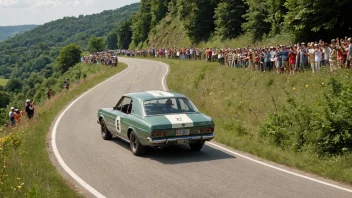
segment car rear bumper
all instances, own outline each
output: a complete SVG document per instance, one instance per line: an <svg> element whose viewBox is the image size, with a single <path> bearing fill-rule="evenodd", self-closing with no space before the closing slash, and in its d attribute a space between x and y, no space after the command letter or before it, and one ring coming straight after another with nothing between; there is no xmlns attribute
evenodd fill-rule
<svg viewBox="0 0 352 198"><path fill-rule="evenodd" d="M175 143L179 140L183 140L198 141L196 140L203 141L208 141L212 140L215 136L214 132L213 134L208 134L192 136L179 137L167 138L153 138L147 137L147 140L152 144L164 144Z"/></svg>

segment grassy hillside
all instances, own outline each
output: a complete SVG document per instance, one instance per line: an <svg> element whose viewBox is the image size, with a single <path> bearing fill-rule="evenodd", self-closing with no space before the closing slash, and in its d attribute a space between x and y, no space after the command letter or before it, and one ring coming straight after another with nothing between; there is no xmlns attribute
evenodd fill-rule
<svg viewBox="0 0 352 198"><path fill-rule="evenodd" d="M186 32L183 22L177 14L172 15L174 16L168 15L160 21L156 27L149 32L148 39L143 43L138 46L133 46L133 42L130 48L133 49L145 49L150 47L161 48L187 48L191 46L191 41ZM235 39L225 40L221 40L218 35L213 35L208 41L197 44L196 47L204 48L211 47L218 47L223 48L227 47L236 48L242 48L252 44L250 36L245 34L246 35L242 35ZM293 37L287 34L281 34L273 37L266 37L261 42L257 42L258 46L270 46L276 44L291 44L293 41Z"/></svg>
<svg viewBox="0 0 352 198"><path fill-rule="evenodd" d="M0 197L61 197L65 198L82 197L81 195L71 188L68 185L56 170L49 159L47 148L46 137L52 122L60 111L72 100L85 91L102 81L126 68L126 64L120 63L117 68L112 68L100 65L77 65L83 70L90 71L87 79L81 81L82 83L78 85L73 85L69 92L58 92L51 100L36 105L35 116L32 120L28 121L25 117L21 119L20 125L14 129L4 129L0 133Z"/></svg>
<svg viewBox="0 0 352 198"><path fill-rule="evenodd" d="M156 27L149 33L148 40L144 42L143 46L137 46L137 48L140 48L145 49L145 48L154 46L156 48L171 48L175 46L176 47L189 47L191 46L191 42L184 29L184 27L182 21L178 16L169 16L169 15L162 19Z"/></svg>
<svg viewBox="0 0 352 198"><path fill-rule="evenodd" d="M8 81L8 79L6 79L0 78L0 84L1 86L5 86Z"/></svg>
<svg viewBox="0 0 352 198"><path fill-rule="evenodd" d="M20 34L30 30L38 26L36 25L20 25L18 26L0 26L0 41L1 41L14 36L18 34Z"/></svg>
<svg viewBox="0 0 352 198"><path fill-rule="evenodd" d="M184 61L159 59L171 66L171 72L168 78L168 87L172 90L182 93L190 97L197 107L203 112L209 115L214 119L216 126L216 141L230 146L236 149L250 153L269 160L323 176L352 184L352 167L351 163L352 157L351 149L345 148L341 155L334 155L319 153L319 149L331 148L337 144L351 145L351 141L343 144L339 138L352 139L347 135L339 134L340 130L336 128L328 128L335 122L341 127L347 127L347 121L349 117L351 107L339 97L331 93L333 89L345 90L342 95L346 95L345 101L349 101L350 72L341 70L332 76L326 68L315 74L310 72L300 73L294 76L280 75L273 73L251 72L241 69L231 69L215 63L208 63L201 61ZM325 112L335 111L336 118L330 118ZM332 141L326 137L334 138L335 144L323 145ZM343 103L343 108L335 106ZM326 96L335 98L327 100ZM336 78L336 82L332 81L332 77ZM181 82L179 76L183 76ZM329 131L324 132L325 128Z"/></svg>

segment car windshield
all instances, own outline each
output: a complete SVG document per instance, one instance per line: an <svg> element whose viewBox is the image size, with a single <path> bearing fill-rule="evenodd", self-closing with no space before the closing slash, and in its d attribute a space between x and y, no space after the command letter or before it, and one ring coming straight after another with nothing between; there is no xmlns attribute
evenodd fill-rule
<svg viewBox="0 0 352 198"><path fill-rule="evenodd" d="M144 110L146 115L153 115L166 114L185 113L189 113L196 112L196 109L192 104L187 98L175 97L176 98L171 98L157 99L145 101L143 104L144 106Z"/></svg>

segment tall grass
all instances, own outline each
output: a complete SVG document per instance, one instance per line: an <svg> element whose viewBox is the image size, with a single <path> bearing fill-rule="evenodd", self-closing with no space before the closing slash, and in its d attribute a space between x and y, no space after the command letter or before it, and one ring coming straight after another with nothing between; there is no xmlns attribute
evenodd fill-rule
<svg viewBox="0 0 352 198"><path fill-rule="evenodd" d="M347 153L341 156L320 157L308 146L302 151L291 150L287 147L283 148L277 146L268 139L264 138L260 133L261 127L268 118L269 114L277 112L287 103L287 97L285 92L308 105L314 106L317 103L322 84L327 84L331 75L340 80L349 76L349 71L345 70L341 70L336 73L331 74L326 67L315 74L309 71L292 75L280 75L276 73L264 73L257 71L252 72L241 69L233 69L222 66L216 63L207 63L203 61L181 61L177 60L159 59L170 65L171 71L168 80L168 85L170 89L184 94L190 97L201 111L209 115L214 119L216 126L216 141L227 145L239 150L244 151L275 162L286 165L316 174L325 177L349 183L352 183L352 153Z"/></svg>
<svg viewBox="0 0 352 198"><path fill-rule="evenodd" d="M81 84L73 86L69 91L65 91L58 93L49 101L43 102L36 107L36 114L33 120L22 119L20 125L15 129L11 130L7 130L0 135L0 160L0 197L61 197L65 198L70 197L81 197L81 195L75 191L64 181L50 161L47 150L46 136L52 123L56 116L70 101L96 84L121 71L126 68L126 64L120 63L117 68L112 68L104 66L100 66L95 72L90 74Z"/></svg>

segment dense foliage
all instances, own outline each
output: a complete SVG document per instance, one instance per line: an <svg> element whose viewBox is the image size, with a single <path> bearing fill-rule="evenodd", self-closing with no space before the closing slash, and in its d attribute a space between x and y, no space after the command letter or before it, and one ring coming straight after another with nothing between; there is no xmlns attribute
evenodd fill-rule
<svg viewBox="0 0 352 198"><path fill-rule="evenodd" d="M80 62L81 56L82 51L81 51L80 47L74 44L70 44L61 49L60 53L56 60L57 64L59 70L62 74L68 71L69 68Z"/></svg>
<svg viewBox="0 0 352 198"><path fill-rule="evenodd" d="M53 21L37 27L30 31L15 36L0 43L0 78L10 79L4 89L11 96L9 101L7 96L0 92L0 116L0 124L4 124L8 119L7 113L8 109L8 104L19 108L23 108L23 100L30 99L39 102L46 99L46 91L50 88L54 92L63 89L64 77L74 81L78 79L83 78L92 71L81 71L80 67L72 67L79 62L83 51L89 50L93 52L103 50L107 48L112 49L117 47L117 34L113 32L119 25L129 19L139 8L139 4L133 4L114 10L105 11L99 14L75 17L65 17L59 20Z"/></svg>
<svg viewBox="0 0 352 198"><path fill-rule="evenodd" d="M321 93L319 93L317 103L313 105L307 105L306 101L298 99L287 93L287 103L278 109L278 111L269 116L263 124L261 130L263 137L269 138L273 144L281 148L299 151L311 149L321 155L341 154L352 149L352 122L351 118L352 108L352 103L350 99L352 96L351 87L352 85L349 78L343 79L330 78L327 85L321 84Z"/></svg>
<svg viewBox="0 0 352 198"><path fill-rule="evenodd" d="M307 0L296 1L298 0L198 0L194 1L182 0L142 0L140 9L138 13L132 17L132 46L148 46L148 33L153 33L158 22L166 16L181 18L184 29L193 44L197 44L202 41L208 41L212 36L216 34L223 40L235 38L244 33L249 33L253 42L259 41L267 36L273 37L282 33L286 33L293 36L293 40L301 40L305 39L309 40L328 39L350 35L352 34L352 22L349 18L349 10L352 6L352 1L348 0L336 1L338 0L327 0L327 1L315 0L311 1Z"/></svg>
<svg viewBox="0 0 352 198"><path fill-rule="evenodd" d="M137 12L139 8L139 4L133 4L114 10L105 11L101 13L85 16L81 15L78 17L68 17L47 23L32 30L16 36L0 43L0 76L6 78L10 78L12 73L16 77L20 77L24 73L40 72L56 59L62 47L72 43L79 45L83 51L87 50L89 40L91 36L104 37L108 35L108 33L115 29L122 23L132 16L133 13Z"/></svg>
<svg viewBox="0 0 352 198"><path fill-rule="evenodd" d="M89 41L88 48L89 52L99 52L104 50L105 48L104 38L100 37L91 36L90 40Z"/></svg>
<svg viewBox="0 0 352 198"><path fill-rule="evenodd" d="M20 25L16 26L0 26L0 41L4 40L8 38L17 35L15 34L20 34L30 30L38 26L36 25Z"/></svg>

